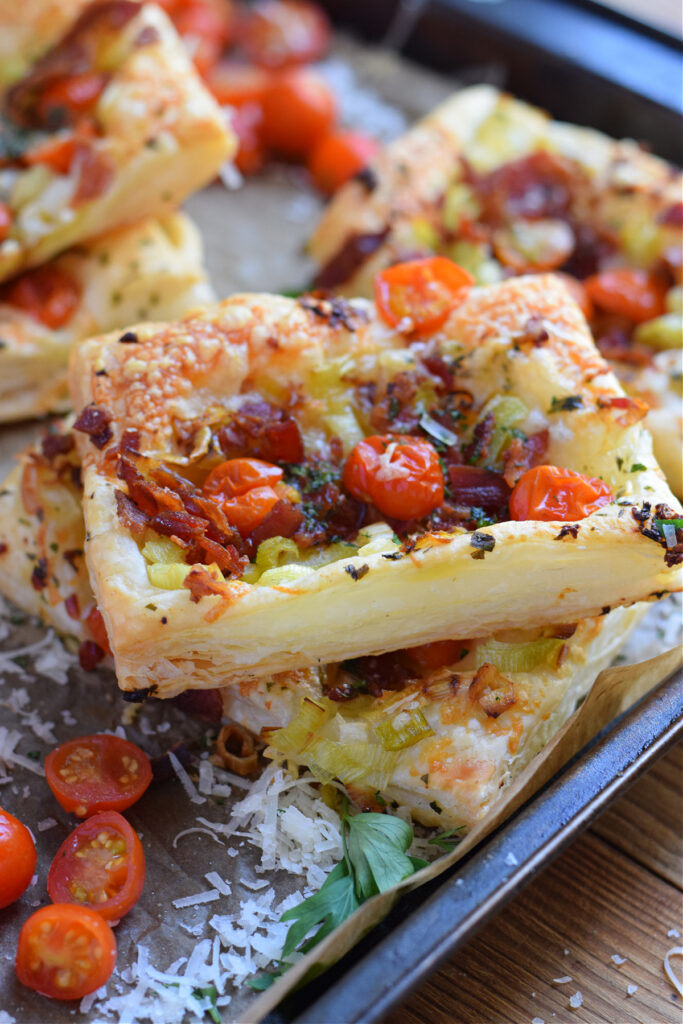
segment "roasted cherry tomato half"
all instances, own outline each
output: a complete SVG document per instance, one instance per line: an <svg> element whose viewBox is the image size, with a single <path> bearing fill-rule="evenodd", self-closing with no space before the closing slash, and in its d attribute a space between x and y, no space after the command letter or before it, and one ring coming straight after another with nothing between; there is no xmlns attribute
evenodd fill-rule
<svg viewBox="0 0 683 1024"><path fill-rule="evenodd" d="M238 40L248 59L252 62L263 67L277 69L319 60L327 50L330 42L330 29L328 19L319 6L306 0L259 0L244 11L238 26Z"/></svg>
<svg viewBox="0 0 683 1024"><path fill-rule="evenodd" d="M255 487L273 486L283 478L283 471L279 467L265 461L253 458L237 458L227 460L214 468L206 479L203 490L209 495L219 497L234 497L242 495Z"/></svg>
<svg viewBox="0 0 683 1024"><path fill-rule="evenodd" d="M421 645L407 649L406 653L413 664L421 671L427 673L432 672L444 667L457 664L465 655L472 646L472 641L463 640L445 640Z"/></svg>
<svg viewBox="0 0 683 1024"><path fill-rule="evenodd" d="M437 452L431 443L423 439L400 435L395 437L374 435L366 438L356 445L347 459L343 473L343 483L348 492L357 499L372 502L385 516L401 520L420 519L441 505L444 499L444 479Z"/></svg>
<svg viewBox="0 0 683 1024"><path fill-rule="evenodd" d="M8 236L13 220L12 213L9 206L0 200L0 243Z"/></svg>
<svg viewBox="0 0 683 1024"><path fill-rule="evenodd" d="M612 492L608 485L599 479L589 477L571 470L543 464L528 470L520 477L511 494L509 505L511 519L519 521L535 520L540 521L566 521L582 519L612 501Z"/></svg>
<svg viewBox="0 0 683 1024"><path fill-rule="evenodd" d="M270 81L270 73L259 67L234 61L225 61L213 68L207 78L207 84L213 94L220 104L240 108L246 104L260 104L265 90Z"/></svg>
<svg viewBox="0 0 683 1024"><path fill-rule="evenodd" d="M331 129L336 113L335 100L329 88L319 75L304 69L294 69L274 75L265 90L262 99L263 121L261 128L261 136L266 146L281 155L294 160L305 160L316 143Z"/></svg>
<svg viewBox="0 0 683 1024"><path fill-rule="evenodd" d="M314 183L319 190L328 195L332 194L368 164L379 150L379 144L368 136L348 131L330 132L319 140L312 150L307 165Z"/></svg>
<svg viewBox="0 0 683 1024"><path fill-rule="evenodd" d="M99 72L87 71L62 78L52 82L43 92L40 101L40 109L45 117L53 110L65 110L73 114L79 115L90 112L98 100L108 81L108 76Z"/></svg>
<svg viewBox="0 0 683 1024"><path fill-rule="evenodd" d="M474 283L473 276L446 257L431 257L398 264L378 273L374 280L375 299L379 313L389 326L404 329L408 333L429 333L438 329L445 321L455 306L463 300Z"/></svg>
<svg viewBox="0 0 683 1024"><path fill-rule="evenodd" d="M49 328L58 329L67 323L75 311L80 300L80 286L59 267L47 265L24 273L8 285L6 295L9 303L25 311Z"/></svg>
<svg viewBox="0 0 683 1024"><path fill-rule="evenodd" d="M595 306L604 311L622 316L635 323L639 323L661 315L666 311L666 300L667 285L663 280L652 274L640 269L618 269L599 273L584 280L583 285L588 296Z"/></svg>
<svg viewBox="0 0 683 1024"><path fill-rule="evenodd" d="M0 909L8 906L17 900L29 886L35 870L37 856L34 842L28 829L17 818L0 808Z"/></svg>
<svg viewBox="0 0 683 1024"><path fill-rule="evenodd" d="M93 992L106 983L113 971L116 961L116 941L111 928L101 915L90 909L69 904L54 904L42 908L33 913L24 924L19 935L16 963L16 974L21 983L45 996L63 1000L79 999Z"/></svg>
<svg viewBox="0 0 683 1024"><path fill-rule="evenodd" d="M233 37L234 31L234 7L226 0L194 0L176 6L172 14L174 24L199 72L203 75L207 74L218 61L223 50Z"/></svg>
<svg viewBox="0 0 683 1024"><path fill-rule="evenodd" d="M51 865L47 881L47 887L50 898L54 903L73 903L93 909L108 921L117 921L130 911L140 897L145 881L145 859L143 849L137 834L125 818L115 811L105 811L94 815L77 827L61 845Z"/></svg>
<svg viewBox="0 0 683 1024"><path fill-rule="evenodd" d="M94 734L69 741L59 746L48 755L45 764L47 782L61 806L78 817L87 817L103 810L121 811L131 806L143 795L152 779L151 764L146 754L131 742L117 736L106 734Z"/></svg>

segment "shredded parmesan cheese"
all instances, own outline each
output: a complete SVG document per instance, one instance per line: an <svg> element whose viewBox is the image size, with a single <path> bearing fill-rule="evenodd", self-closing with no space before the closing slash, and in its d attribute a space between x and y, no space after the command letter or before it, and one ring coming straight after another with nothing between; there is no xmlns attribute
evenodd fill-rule
<svg viewBox="0 0 683 1024"><path fill-rule="evenodd" d="M206 802L206 798L199 794L194 784L173 751L168 751L169 760L180 782L190 799L194 803L201 804Z"/></svg>
<svg viewBox="0 0 683 1024"><path fill-rule="evenodd" d="M215 888L194 895L180 898L173 900L173 904L177 909L181 909L219 900L221 893Z"/></svg>
<svg viewBox="0 0 683 1024"><path fill-rule="evenodd" d="M683 996L683 984L674 972L670 961L672 956L683 957L683 947L672 947L666 954L664 958L664 970L670 982L679 995Z"/></svg>

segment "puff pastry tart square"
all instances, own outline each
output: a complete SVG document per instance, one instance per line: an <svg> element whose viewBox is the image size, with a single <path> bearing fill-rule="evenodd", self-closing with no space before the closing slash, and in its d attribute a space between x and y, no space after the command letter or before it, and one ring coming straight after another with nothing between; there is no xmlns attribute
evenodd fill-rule
<svg viewBox="0 0 683 1024"><path fill-rule="evenodd" d="M377 810L391 801L408 808L419 822L444 828L469 828L487 812L500 793L563 723L648 607L640 603L582 622L506 633L486 639L448 640L374 657L358 658L317 668L297 670L216 690L212 711L267 740L270 756L307 766L325 783L335 776L345 783L350 798L364 808ZM21 608L40 617L60 633L80 640L79 659L89 669L104 659L109 648L103 621L94 603L83 552L84 528L74 434L58 423L39 445L26 450L0 490L0 591ZM381 524L365 527L362 540L369 545L381 530ZM206 694L198 695L206 711Z"/></svg>
<svg viewBox="0 0 683 1024"><path fill-rule="evenodd" d="M158 7L124 0L102 0L87 7L63 37L34 64L27 74L9 89L2 100L0 125L2 228L0 247L0 280L37 265L77 243L142 218L166 214L213 177L222 163L232 157L236 144L222 112L199 78L168 18Z"/></svg>
<svg viewBox="0 0 683 1024"><path fill-rule="evenodd" d="M638 401L626 398L595 348L581 313L559 279L541 276L521 278L451 297L438 327L416 334L410 316L391 328L370 302L241 294L173 325L150 324L86 341L74 351L69 375L83 467L86 554L96 598L106 623L122 688L171 695L187 688L211 686L457 636L486 636L504 628L572 621L680 588L679 510L656 465ZM554 491L552 466L579 472L580 503L560 508L563 483ZM366 544L358 530L377 523L381 534ZM547 492L556 495L541 513Z"/></svg>
<svg viewBox="0 0 683 1024"><path fill-rule="evenodd" d="M587 315L599 348L629 390L636 369L647 371L649 404L658 412L647 421L655 441L655 453L677 493L681 494L682 431L680 405L680 378L663 369L657 353L675 349L678 367L683 357L683 295L681 287L683 209L681 172L630 141L616 141L596 131L552 120L547 114L489 86L476 86L455 94L377 156L373 164L334 196L313 234L309 249L319 268L317 284L345 295L371 295L375 272L405 258L436 253L448 256L471 271L478 283L490 283L509 275L555 270L566 276Z"/></svg>
<svg viewBox="0 0 683 1024"><path fill-rule="evenodd" d="M152 315L174 318L214 298L202 264L202 248L199 233L187 215L175 213L114 231L67 251L41 267L30 270L0 288L0 421L4 422L62 411L69 407L66 372L71 346L79 340Z"/></svg>

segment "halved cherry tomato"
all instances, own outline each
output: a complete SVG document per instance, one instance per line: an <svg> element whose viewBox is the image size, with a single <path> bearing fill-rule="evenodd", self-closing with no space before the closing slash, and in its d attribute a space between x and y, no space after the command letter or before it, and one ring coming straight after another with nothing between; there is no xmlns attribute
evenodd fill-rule
<svg viewBox="0 0 683 1024"><path fill-rule="evenodd" d="M250 61L263 67L277 69L319 60L328 49L330 40L330 26L326 15L318 5L302 0L258 0L245 11L238 25L238 41Z"/></svg>
<svg viewBox="0 0 683 1024"><path fill-rule="evenodd" d="M221 508L230 524L236 528L242 536L246 536L254 530L266 517L280 499L278 494L272 487L266 486L264 487L256 487L239 497L224 499L221 503Z"/></svg>
<svg viewBox="0 0 683 1024"><path fill-rule="evenodd" d="M592 478L571 470L548 465L543 465L529 469L520 477L511 494L509 505L511 519L518 521L565 521L582 519L612 501L612 493L610 487L600 479Z"/></svg>
<svg viewBox="0 0 683 1024"><path fill-rule="evenodd" d="M495 256L516 274L535 273L552 270L561 266L567 261L575 246L575 237L571 228L564 220L546 218L535 220L519 219L493 232L492 241Z"/></svg>
<svg viewBox="0 0 683 1024"><path fill-rule="evenodd" d="M400 326L410 332L427 333L435 331L445 322L453 308L462 301L474 283L473 276L446 257L431 257L398 264L378 273L374 280L375 299L379 313L390 327Z"/></svg>
<svg viewBox="0 0 683 1024"><path fill-rule="evenodd" d="M265 166L267 159L267 153L261 137L261 127L263 119L263 112L261 106L256 103L245 103L234 110L231 116L231 123L238 140L238 150L235 160L235 165L242 174L249 175L257 173Z"/></svg>
<svg viewBox="0 0 683 1024"><path fill-rule="evenodd" d="M374 436L366 437L355 446L347 459L343 473L343 483L349 493L360 500L371 501L384 515L401 520L420 519L442 504L444 497L444 479L437 452L429 441L409 436Z"/></svg>
<svg viewBox="0 0 683 1024"><path fill-rule="evenodd" d="M152 779L151 765L148 756L134 744L117 736L106 734L94 734L69 741L57 747L46 758L45 771L48 784L61 806L78 817L87 817L100 811L109 810L121 811L131 806L143 795Z"/></svg>
<svg viewBox="0 0 683 1024"><path fill-rule="evenodd" d="M53 109L64 109L73 114L81 114L90 112L98 100L108 81L108 75L93 71L88 71L67 76L52 82L44 90L40 99L40 108L44 117Z"/></svg>
<svg viewBox="0 0 683 1024"><path fill-rule="evenodd" d="M311 71L300 69L294 69L274 75L264 92L262 101L263 121L261 134L265 145L283 156L296 160L305 159L319 139L329 132L336 115L336 104L330 89L321 77Z"/></svg>
<svg viewBox="0 0 683 1024"><path fill-rule="evenodd" d="M435 671L443 667L453 665L460 661L473 642L465 640L445 640L421 645L407 649L406 652L411 662L422 672L430 672Z"/></svg>
<svg viewBox="0 0 683 1024"><path fill-rule="evenodd" d="M137 834L125 818L115 811L106 811L94 815L77 827L61 845L51 865L47 881L47 887L50 898L54 903L73 903L92 908L108 921L117 921L130 911L140 897L144 885L146 868L143 849Z"/></svg>
<svg viewBox="0 0 683 1024"><path fill-rule="evenodd" d="M379 144L369 137L358 133L346 131L339 131L330 133L319 140L311 152L308 162L308 169L317 188L326 194L332 194L362 169L375 156L379 149Z"/></svg>
<svg viewBox="0 0 683 1024"><path fill-rule="evenodd" d="M172 16L175 27L186 45L190 56L199 72L203 75L209 73L219 60L224 48L231 40L234 34L234 7L225 0L193 0L183 4L173 12Z"/></svg>
<svg viewBox="0 0 683 1024"><path fill-rule="evenodd" d="M260 104L266 88L270 81L271 76L269 72L261 68L236 61L227 61L219 64L212 69L206 79L208 87L220 104L239 108L248 103Z"/></svg>
<svg viewBox="0 0 683 1024"><path fill-rule="evenodd" d="M30 166L37 164L43 164L50 167L59 174L65 174L69 171L77 146L77 141L73 132L66 135L56 135L38 143L23 154L23 162Z"/></svg>
<svg viewBox="0 0 683 1024"><path fill-rule="evenodd" d="M0 243L8 236L13 220L12 213L9 206L1 200L0 203Z"/></svg>
<svg viewBox="0 0 683 1024"><path fill-rule="evenodd" d="M25 273L9 284L6 295L9 303L18 307L31 315L50 328L56 329L66 324L76 310L80 300L80 286L65 272L57 266L45 265Z"/></svg>
<svg viewBox="0 0 683 1024"><path fill-rule="evenodd" d="M203 489L208 495L224 498L234 497L242 495L254 488L273 486L283 478L283 470L272 464L259 459L251 458L236 458L227 460L214 468L207 477Z"/></svg>
<svg viewBox="0 0 683 1024"><path fill-rule="evenodd" d="M116 961L116 941L111 928L101 915L90 909L69 904L54 904L42 908L33 913L24 924L19 935L16 963L16 974L21 983L43 995L56 999L67 1000L79 999L101 987L112 974Z"/></svg>
<svg viewBox="0 0 683 1024"><path fill-rule="evenodd" d="M0 808L0 909L8 906L17 900L27 888L34 874L37 856L34 842L28 829L17 818Z"/></svg>
<svg viewBox="0 0 683 1024"><path fill-rule="evenodd" d="M639 323L661 315L666 311L666 300L667 284L655 275L639 269L617 269L599 273L583 281L584 288L590 299L599 309L623 316L635 323Z"/></svg>

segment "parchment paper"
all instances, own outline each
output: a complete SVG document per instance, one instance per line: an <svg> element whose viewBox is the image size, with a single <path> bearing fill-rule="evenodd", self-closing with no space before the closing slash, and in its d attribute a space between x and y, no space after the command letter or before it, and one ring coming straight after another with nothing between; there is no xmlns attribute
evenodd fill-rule
<svg viewBox="0 0 683 1024"><path fill-rule="evenodd" d="M147 861L147 882L143 896L133 912L117 928L120 972L133 962L140 942L149 947L151 959L162 970L178 957L189 954L199 936L209 934L205 924L214 913L237 912L240 900L254 893L239 880L253 880L258 854L243 841L236 841L239 856L231 858L205 834L187 836L173 850L172 841L179 831L196 825L197 814L227 821L232 803L244 794L238 790L222 803L210 797L201 807L191 802L175 779L153 785L128 816L143 840ZM289 290L304 286L312 273L302 248L320 208L320 200L303 186L300 173L281 167L231 193L216 184L186 204L203 232L208 265L219 296L238 290ZM86 674L38 624L13 614L0 625L0 651L13 651L42 640L38 659L49 666L38 672L32 658L0 656L0 729L20 729L24 735L16 749L37 769L56 742L119 726L127 705L121 700L112 673L105 668ZM53 1024L97 1018L96 1007L83 1017L75 1005L52 1002L23 989L14 979L13 964L19 930L31 909L47 902L44 882L53 856L75 822L57 806L41 776L18 766L11 781L0 786L0 804L34 829L38 853L37 880L17 904L0 912L0 1007L20 1024ZM456 860L526 798L624 706L638 698L677 666L677 651L640 669L619 669L607 674L574 718L506 794L494 815L451 853L403 885L403 889L419 884ZM336 51L357 68L361 82L397 104L408 123L446 96L455 83L381 54L342 41ZM398 894L389 892L363 906L354 918L260 997L246 987L235 993L222 1019L258 1021L315 962L333 963L362 933L385 914ZM181 740L198 756L204 748L206 727L190 720L173 707L159 702L147 704L125 734L154 757ZM211 888L204 875L213 870L231 878L233 893L217 903L176 911L170 901ZM36 434L36 424L0 431L0 473L8 470L10 457ZM268 878L279 899L301 887L301 880L278 871ZM29 696L22 708L16 696L22 689ZM351 95L349 120L359 118ZM343 65L336 64L329 73L343 75Z"/></svg>

